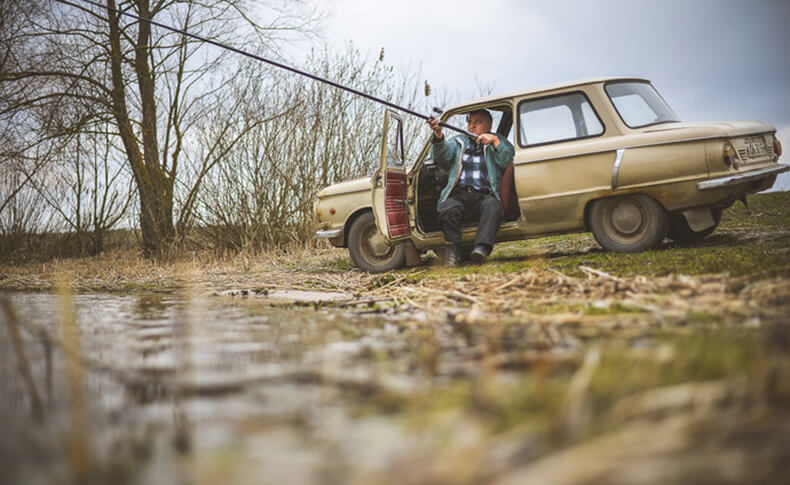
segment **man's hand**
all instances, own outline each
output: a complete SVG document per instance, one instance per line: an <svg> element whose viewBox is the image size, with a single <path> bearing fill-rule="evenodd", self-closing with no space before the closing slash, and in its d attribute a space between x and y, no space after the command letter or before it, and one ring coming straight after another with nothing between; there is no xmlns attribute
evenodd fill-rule
<svg viewBox="0 0 790 485"><path fill-rule="evenodd" d="M433 131L435 138L439 139L439 140L443 139L442 127L440 126L440 122L436 117L430 116L427 121Z"/></svg>
<svg viewBox="0 0 790 485"><path fill-rule="evenodd" d="M494 148L498 148L500 142L499 138L495 135L490 133L486 133L481 135L477 138L476 142L482 144L493 144Z"/></svg>

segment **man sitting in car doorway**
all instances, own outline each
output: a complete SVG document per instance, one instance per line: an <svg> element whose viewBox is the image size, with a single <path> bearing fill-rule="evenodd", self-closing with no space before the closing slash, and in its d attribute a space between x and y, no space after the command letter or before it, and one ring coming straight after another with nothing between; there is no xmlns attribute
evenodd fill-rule
<svg viewBox="0 0 790 485"><path fill-rule="evenodd" d="M467 130L478 137L474 140L465 135L459 135L449 140L445 138L438 119L432 117L427 121L433 131L432 156L436 165L449 170L448 181L439 198L437 206L438 214L444 236L447 243L445 265L456 266L460 263L461 224L466 220L473 218L480 219L471 256L472 262L478 264L484 262L493 249L496 235L503 218L504 211L499 192L502 175L514 157L514 148L506 139L495 133L491 133L492 119L491 113L483 108L469 113L467 117Z"/></svg>

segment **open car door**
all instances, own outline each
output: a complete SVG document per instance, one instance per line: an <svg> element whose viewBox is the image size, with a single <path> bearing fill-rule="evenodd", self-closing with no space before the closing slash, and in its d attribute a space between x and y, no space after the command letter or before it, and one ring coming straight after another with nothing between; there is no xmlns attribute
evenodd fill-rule
<svg viewBox="0 0 790 485"><path fill-rule="evenodd" d="M410 224L408 210L407 172L405 162L403 135L403 122L401 117L394 112L388 110L385 114L382 141L380 167L373 179L372 202L377 226L380 232L390 243L408 238L410 234Z"/></svg>

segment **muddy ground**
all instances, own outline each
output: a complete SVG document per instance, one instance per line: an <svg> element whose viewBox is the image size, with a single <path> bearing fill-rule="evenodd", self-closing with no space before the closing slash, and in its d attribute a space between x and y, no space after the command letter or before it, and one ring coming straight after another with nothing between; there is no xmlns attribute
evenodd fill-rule
<svg viewBox="0 0 790 485"><path fill-rule="evenodd" d="M420 267L374 276L354 270L345 251L329 249L220 259L190 254L171 264L154 264L127 253L25 266L0 266L0 287L6 292L2 340L2 414L8 430L0 440L0 465L16 483L130 482L134 483L506 483L787 483L790 475L790 221L790 192L750 197L750 215L741 204L725 212L720 229L700 243L682 247L668 241L657 250L629 256L601 251L589 233L498 245L488 264L447 269L429 253Z"/></svg>

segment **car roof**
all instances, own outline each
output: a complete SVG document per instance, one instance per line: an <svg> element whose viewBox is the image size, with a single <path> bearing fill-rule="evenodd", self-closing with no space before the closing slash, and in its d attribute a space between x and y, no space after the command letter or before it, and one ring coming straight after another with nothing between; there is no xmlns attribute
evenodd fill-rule
<svg viewBox="0 0 790 485"><path fill-rule="evenodd" d="M479 98L450 106L442 111L447 112L468 106L482 104L486 103L518 96L537 94L571 87L615 81L626 81L651 82L647 79L636 77L626 77L621 76L617 77L602 77L563 82L520 91Z"/></svg>

